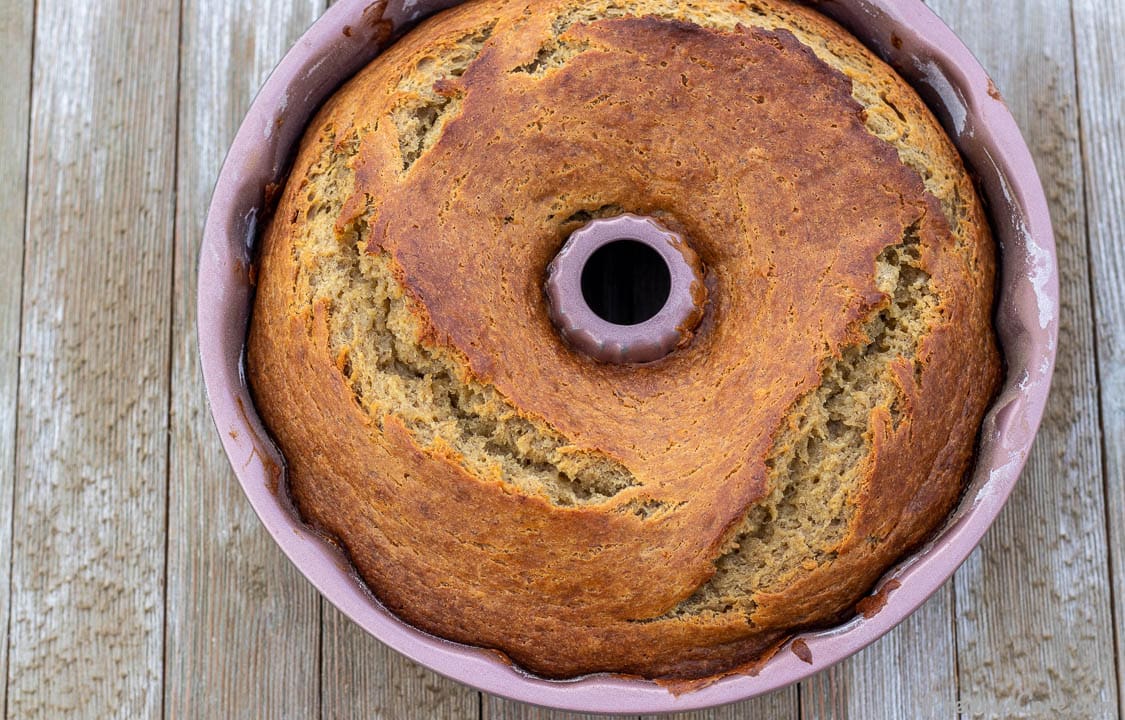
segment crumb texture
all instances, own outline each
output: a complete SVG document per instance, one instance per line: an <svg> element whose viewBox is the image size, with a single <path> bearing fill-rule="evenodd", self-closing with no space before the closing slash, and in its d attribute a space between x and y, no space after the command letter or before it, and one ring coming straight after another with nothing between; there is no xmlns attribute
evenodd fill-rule
<svg viewBox="0 0 1125 720"><path fill-rule="evenodd" d="M335 222L356 183L351 165L359 145L353 137L340 142L331 131L325 138L324 150L307 175L307 200L315 205L302 244L295 246L297 264L306 270L297 280L305 289L303 305L327 304L331 351L359 402L376 418L390 413L401 419L424 447L432 450L439 446L450 447L467 469L480 476L498 478L530 494L543 496L562 506L602 502L635 483L627 469L600 454L582 451L544 425L524 418L490 386L470 380L452 353L420 342L422 328L394 274L388 254L363 252L373 200L365 198L364 213L340 228ZM479 51L492 30L490 24L463 37L438 58L426 58L398 84L396 91L409 93L409 100L391 112L406 170L433 141L447 115L455 112L457 100L439 97L432 89L443 81L460 76Z"/></svg>
<svg viewBox="0 0 1125 720"><path fill-rule="evenodd" d="M442 53L440 59L428 57L420 60L413 72L404 76L393 91L403 97L390 114L398 134L404 172L409 170L415 160L427 150L441 133L445 119L456 114L460 100L458 96L442 89L440 82L459 77L477 56L492 32L495 23L489 23L457 39L451 48Z"/></svg>
<svg viewBox="0 0 1125 720"><path fill-rule="evenodd" d="M919 267L917 228L911 225L899 245L888 246L876 260L876 283L891 301L863 325L864 341L844 348L840 357L827 360L818 386L794 404L767 459L769 493L750 509L726 551L715 560L716 574L673 610L674 615L728 612L736 608L752 616L754 594L787 579L810 563L816 566L832 559L853 516L856 491L863 478L863 462L871 453L869 420L875 407L888 407L893 423L901 419L903 400L893 380L892 362L899 358L914 363L918 339L934 321L938 302L929 287L929 275Z"/></svg>

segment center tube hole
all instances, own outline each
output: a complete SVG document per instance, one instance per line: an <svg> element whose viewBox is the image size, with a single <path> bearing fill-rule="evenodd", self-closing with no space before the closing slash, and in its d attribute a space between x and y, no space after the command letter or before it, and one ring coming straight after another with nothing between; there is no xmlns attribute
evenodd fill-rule
<svg viewBox="0 0 1125 720"><path fill-rule="evenodd" d="M607 243L591 254L582 270L581 287L583 298L594 313L607 322L619 325L633 325L645 322L658 314L667 302L671 288L671 277L669 269L661 254L645 243L629 239L622 239Z"/></svg>

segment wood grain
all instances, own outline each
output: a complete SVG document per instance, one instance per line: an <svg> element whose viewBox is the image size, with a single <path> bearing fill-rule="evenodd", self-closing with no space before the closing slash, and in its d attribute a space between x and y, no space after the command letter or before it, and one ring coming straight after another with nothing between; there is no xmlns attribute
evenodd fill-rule
<svg viewBox="0 0 1125 720"><path fill-rule="evenodd" d="M181 32L177 3L28 1L0 3L0 39L7 53L0 109L0 269L0 572L0 704L10 717L302 717L583 719L480 695L417 666L374 641L322 600L278 552L238 490L208 415L196 358L194 304L196 254L209 195L226 147L250 100L271 67L322 9L323 0L183 0ZM813 718L954 717L959 683L962 717L1125 717L1122 665L1125 635L1125 325L1125 81L1125 6L1118 0L928 0L989 66L1027 135L1052 203L1062 271L1062 337L1052 399L1032 461L1001 520L959 574L904 625L858 656L795 688L723 709L669 716L674 720L805 717Z"/></svg>
<svg viewBox="0 0 1125 720"><path fill-rule="evenodd" d="M495 696L483 694L481 720L634 720L637 716L609 715L592 715L551 710L509 700Z"/></svg>
<svg viewBox="0 0 1125 720"><path fill-rule="evenodd" d="M165 712L169 718L315 718L319 707L319 650L320 616L318 595L285 558L259 522L240 489L219 442L202 387L195 328L197 261L203 224L211 192L226 150L256 91L274 65L323 9L321 0L189 0L183 4L175 240L169 510Z"/></svg>
<svg viewBox="0 0 1125 720"><path fill-rule="evenodd" d="M334 720L363 719L396 720L426 720L430 718L448 718L458 720L475 720L479 717L480 695L477 691L443 677L414 663L374 639L325 601L324 606L324 621L322 718Z"/></svg>
<svg viewBox="0 0 1125 720"><path fill-rule="evenodd" d="M1073 4L1075 28L1078 93L1090 257L1094 297L1095 330L1101 410L1105 481L1115 617L1119 715L1125 717L1125 591L1125 241L1125 115L1121 112L1125 97L1125 77L1120 70L1125 66L1125 5L1118 0L1076 0Z"/></svg>
<svg viewBox="0 0 1125 720"><path fill-rule="evenodd" d="M0 194L0 265L5 275L0 287L0 708L5 708L8 649L8 633L12 529L12 511L14 495L16 428L23 256L26 201L27 140L30 99L33 27L33 6L28 3L6 3L0 6L0 46L6 48L8 65L5 80L0 86L0 174L11 189Z"/></svg>
<svg viewBox="0 0 1125 720"><path fill-rule="evenodd" d="M742 720L751 718L764 720L798 718L798 686L792 686L764 696L712 709L655 716L651 715L641 716L638 720ZM482 706L482 720L598 720L602 718L616 718L620 720L633 720L636 716L617 715L613 716L581 714L549 710L485 694Z"/></svg>
<svg viewBox="0 0 1125 720"><path fill-rule="evenodd" d="M175 5L145 2L87 3L41 0L37 7L25 258L14 519L8 709L13 717L143 717L160 713L167 441L169 304L175 159L169 139L174 132L178 15Z"/></svg>
<svg viewBox="0 0 1125 720"><path fill-rule="evenodd" d="M798 687L792 686L764 696L713 709L656 716L642 716L638 720L742 720L746 718L777 719L798 718ZM609 716L580 714L549 710L485 694L482 706L482 720L596 720L603 718L632 719L636 716Z"/></svg>
<svg viewBox="0 0 1125 720"><path fill-rule="evenodd" d="M1114 717L1117 711L1107 557L1090 292L1074 68L1074 49L1069 6L1049 0L1005 0L989 3L991 22L981 22L981 4L973 0L932 0L931 5L944 17L990 70L1030 143L1051 205L1060 265L1061 315L1058 357L1050 401L1031 459L1006 508L981 545L955 577L960 691L964 717Z"/></svg>
<svg viewBox="0 0 1125 720"><path fill-rule="evenodd" d="M890 633L857 655L801 683L801 717L820 720L852 718L870 720L902 718L906 708L911 718L940 720L957 716L956 651L953 634L953 583L947 583L916 612Z"/></svg>
<svg viewBox="0 0 1125 720"><path fill-rule="evenodd" d="M794 685L763 696L717 708L686 713L677 713L660 716L645 716L640 720L727 720L786 720L799 717L799 685Z"/></svg>

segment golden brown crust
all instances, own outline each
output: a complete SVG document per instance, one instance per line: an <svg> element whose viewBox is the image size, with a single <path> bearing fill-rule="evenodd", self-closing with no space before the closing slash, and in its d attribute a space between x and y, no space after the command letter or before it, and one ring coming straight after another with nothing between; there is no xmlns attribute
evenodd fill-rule
<svg viewBox="0 0 1125 720"><path fill-rule="evenodd" d="M377 597L407 621L443 637L502 650L523 667L554 678L607 670L653 677L701 677L754 661L799 627L832 622L847 614L882 572L934 529L956 501L983 410L997 382L998 360L990 328L993 258L986 222L956 153L926 109L901 80L842 31L808 10L777 0L746 5L635 3L625 15L558 27L557 18L583 5L570 0L488 0L443 13L404 38L339 92L312 124L264 240L247 364L258 407L287 457L291 492L304 517L340 540ZM332 304L309 290L316 278L303 249L318 209L305 187L320 158L350 142L348 186L332 220L340 237L359 227L359 248L388 262L421 329L417 342L442 353L463 381L488 386L521 417L564 438L569 452L594 454L627 469L632 482L606 497L567 506L472 468L461 449L419 437L412 424L358 393L342 368L353 361L332 337ZM683 604L709 580L753 507L770 495L771 455L795 404L820 384L826 363L866 339L864 323L891 302L874 277L878 258L912 236L937 307L912 356L891 361L885 381L896 392L870 412L864 457L839 539L729 611L688 611ZM709 268L710 304L692 345L644 368L597 364L568 350L550 326L540 288L543 270L572 227L567 218L606 206L655 216L684 234ZM392 114L415 93L409 82L467 37L486 38L461 73L434 84L443 116L416 147L404 145ZM883 125L854 97L862 74L903 120ZM910 146L874 136L878 133L912 135ZM927 185L906 163L935 170ZM797 39L810 31L824 42L812 49ZM716 18L717 29L688 22L700 15Z"/></svg>

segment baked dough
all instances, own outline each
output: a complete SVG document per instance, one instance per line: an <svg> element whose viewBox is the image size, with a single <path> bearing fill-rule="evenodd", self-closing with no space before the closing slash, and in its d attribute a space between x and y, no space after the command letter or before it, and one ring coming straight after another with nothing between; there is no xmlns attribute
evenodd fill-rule
<svg viewBox="0 0 1125 720"><path fill-rule="evenodd" d="M500 651L530 672L557 679L606 670L654 678L699 678L762 660L797 630L841 622L883 573L939 527L959 497L982 416L1001 373L991 323L995 253L979 199L954 147L912 89L852 36L813 10L781 0L473 0L430 19L398 41L335 94L310 125L264 237L248 349L248 372L258 409L286 457L289 490L302 518L340 544L377 598L402 619L435 635ZM600 364L568 348L550 323L542 287L545 268L571 232L590 219L626 212L649 216L684 236L706 266L707 306L692 343L654 364Z"/></svg>

